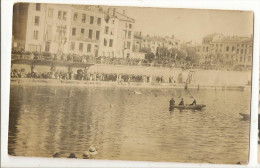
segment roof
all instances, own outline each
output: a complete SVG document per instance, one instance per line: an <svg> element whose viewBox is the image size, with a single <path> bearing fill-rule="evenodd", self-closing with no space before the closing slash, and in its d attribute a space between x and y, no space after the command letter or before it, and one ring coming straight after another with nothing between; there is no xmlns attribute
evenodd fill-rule
<svg viewBox="0 0 260 168"><path fill-rule="evenodd" d="M141 38L145 39L143 40L153 41L166 42L168 41L164 38L160 37L150 37L146 36Z"/></svg>
<svg viewBox="0 0 260 168"><path fill-rule="evenodd" d="M115 17L119 19L120 20L132 22L136 22L135 21L134 19L127 16L123 14L116 11L115 13Z"/></svg>
<svg viewBox="0 0 260 168"><path fill-rule="evenodd" d="M212 42L221 42L219 43L224 42L252 42L252 38L246 37L232 36L230 37L229 35L228 37L224 37L220 39L213 40Z"/></svg>

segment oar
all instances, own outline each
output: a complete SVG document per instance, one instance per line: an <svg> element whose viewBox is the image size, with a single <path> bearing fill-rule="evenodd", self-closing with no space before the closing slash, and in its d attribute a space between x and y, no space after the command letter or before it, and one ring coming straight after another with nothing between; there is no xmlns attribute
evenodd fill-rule
<svg viewBox="0 0 260 168"><path fill-rule="evenodd" d="M184 109L185 110L189 104L187 104Z"/></svg>

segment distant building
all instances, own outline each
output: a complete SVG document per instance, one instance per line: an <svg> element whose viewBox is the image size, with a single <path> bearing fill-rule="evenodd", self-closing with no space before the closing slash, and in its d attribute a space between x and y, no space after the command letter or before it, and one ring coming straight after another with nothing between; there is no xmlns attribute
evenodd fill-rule
<svg viewBox="0 0 260 168"><path fill-rule="evenodd" d="M142 32L139 31L137 32L138 31L134 32L134 37L133 48L132 48L134 52L139 52L141 50L142 38Z"/></svg>
<svg viewBox="0 0 260 168"><path fill-rule="evenodd" d="M252 37L227 36L224 36L220 34L212 34L203 38L203 40L199 53L201 57L201 62L206 62L211 61L212 57L211 56L213 55L218 56L222 56L224 60L226 63L230 63L232 65L236 65L251 66L252 64L252 53L253 41Z"/></svg>
<svg viewBox="0 0 260 168"><path fill-rule="evenodd" d="M180 42L180 40L176 39L174 36L170 37L151 36L147 35L148 36L142 36L141 32L136 32L134 38L134 47L135 51L149 50L156 55L157 51L159 47L164 47L168 49L173 48L179 48Z"/></svg>
<svg viewBox="0 0 260 168"><path fill-rule="evenodd" d="M109 57L113 57L130 58L133 49L132 49L134 41L134 26L135 20L131 18L126 15L125 11L121 12L117 11L116 8L107 8L109 9L105 12L104 23L102 27L103 37L103 39L100 45L102 46L101 51L101 55L104 56Z"/></svg>

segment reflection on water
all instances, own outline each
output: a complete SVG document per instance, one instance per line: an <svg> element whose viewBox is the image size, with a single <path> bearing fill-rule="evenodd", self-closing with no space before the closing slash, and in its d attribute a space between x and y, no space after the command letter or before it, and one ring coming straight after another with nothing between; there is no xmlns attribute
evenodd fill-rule
<svg viewBox="0 0 260 168"><path fill-rule="evenodd" d="M139 89L140 94L135 94L134 89L120 88L71 87L67 86L54 87L50 86L11 86L9 142L8 148L10 155L51 157L56 152L60 152L62 157L67 157L70 153L74 152L78 158L91 146L95 146L98 151L97 159L135 160L154 161L225 163L247 163L249 148L249 122L241 120L239 113L250 113L250 91L212 90L190 90L191 94L196 98L198 104L207 104L206 108L201 111L195 111L185 110L181 112L177 110L169 112L169 100L173 95L176 101L180 101L180 94L184 99L185 103L191 103L193 99L187 91L170 89Z"/></svg>

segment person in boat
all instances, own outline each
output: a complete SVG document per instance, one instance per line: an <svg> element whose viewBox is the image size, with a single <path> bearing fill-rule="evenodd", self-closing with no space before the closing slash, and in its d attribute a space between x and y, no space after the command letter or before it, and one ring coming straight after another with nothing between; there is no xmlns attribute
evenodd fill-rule
<svg viewBox="0 0 260 168"><path fill-rule="evenodd" d="M194 106L196 105L196 100L194 99L191 105L195 105Z"/></svg>
<svg viewBox="0 0 260 168"><path fill-rule="evenodd" d="M184 105L184 101L183 98L182 98L179 104L180 105L184 106L182 105Z"/></svg>
<svg viewBox="0 0 260 168"><path fill-rule="evenodd" d="M176 105L175 104L175 100L172 98L170 101L170 106Z"/></svg>

